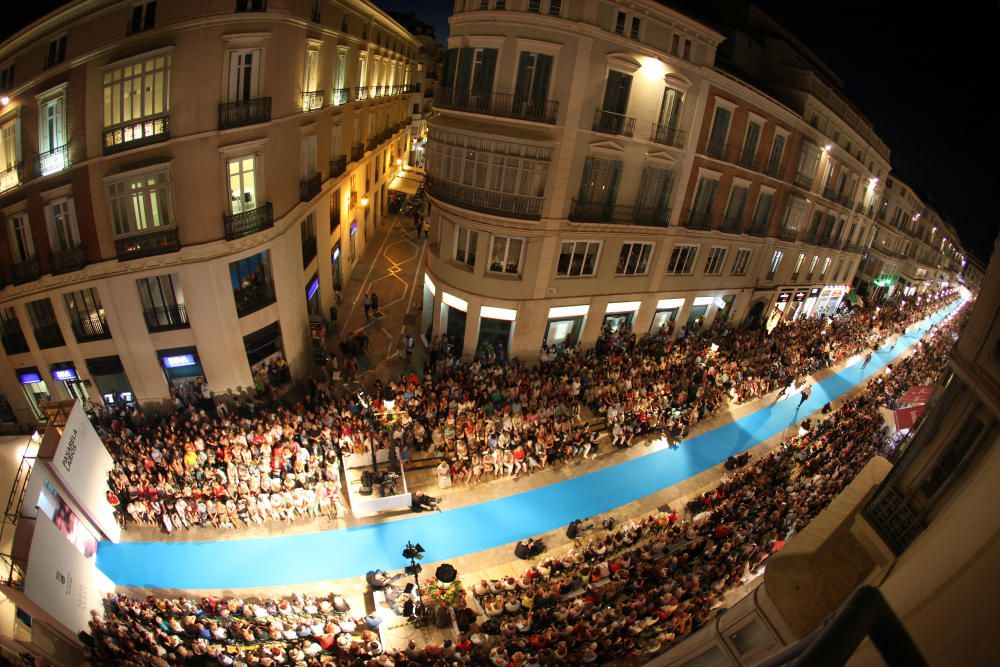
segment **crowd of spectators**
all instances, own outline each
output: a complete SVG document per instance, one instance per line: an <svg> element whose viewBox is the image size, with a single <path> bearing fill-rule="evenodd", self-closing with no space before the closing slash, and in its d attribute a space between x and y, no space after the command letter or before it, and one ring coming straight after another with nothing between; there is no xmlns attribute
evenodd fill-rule
<svg viewBox="0 0 1000 667"><path fill-rule="evenodd" d="M545 557L518 575L468 585L472 600L456 609L455 619L460 633L455 641L384 651L378 639L378 617L351 618L347 604L337 596L319 599L298 596L282 599L248 600L131 599L117 594L107 597L103 617L95 613L89 640L98 661L120 665L209 664L314 667L326 664L384 667L419 665L574 665L609 662L662 652L709 622L725 594L746 580L786 541L826 507L885 444L885 426L877 407L897 399L909 386L937 381L965 318L964 313L942 324L913 354L869 380L867 390L758 461L733 473L697 499L690 520L664 511L618 525L563 555Z"/></svg>
<svg viewBox="0 0 1000 667"><path fill-rule="evenodd" d="M452 479L469 483L521 475L569 460L597 456L599 438L580 413L584 402L606 420L614 447L629 447L636 435L654 432L681 439L695 423L711 415L727 400L744 401L836 362L941 307L941 301L926 300L903 308L860 309L832 318L810 319L781 325L772 332L721 324L671 340L665 331L639 340L626 328L603 332L594 350L572 352L532 367L517 359L500 364L496 356L464 363L443 345L435 346L422 377L409 371L385 388L379 382L372 393L375 410L386 393L392 394L409 417L371 429L357 396L334 394L339 383L310 382L302 399L291 404L259 397L227 403L215 401L204 383L176 396L175 412L168 415L146 414L134 407L120 408L98 422L117 464L109 479L109 497L123 522L157 525L166 530L196 526L231 528L317 516L336 517L341 497L339 454L360 454L396 445L404 462L418 449L442 456Z"/></svg>

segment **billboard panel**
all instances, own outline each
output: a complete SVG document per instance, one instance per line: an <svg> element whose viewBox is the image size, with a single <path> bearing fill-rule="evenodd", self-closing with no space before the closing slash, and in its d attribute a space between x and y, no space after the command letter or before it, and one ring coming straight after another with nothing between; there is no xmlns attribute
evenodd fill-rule
<svg viewBox="0 0 1000 667"><path fill-rule="evenodd" d="M98 570L93 559L87 560L49 518L40 512L37 517L29 557L24 587L25 595L59 622L75 633L88 629L91 609L101 609L103 596L114 590L114 583Z"/></svg>
<svg viewBox="0 0 1000 667"><path fill-rule="evenodd" d="M62 483L70 496L93 523L109 540L116 542L120 539L120 528L114 517L114 510L107 500L107 478L113 467L113 460L87 416L81 403L77 401L70 413L52 459L49 463L53 472Z"/></svg>

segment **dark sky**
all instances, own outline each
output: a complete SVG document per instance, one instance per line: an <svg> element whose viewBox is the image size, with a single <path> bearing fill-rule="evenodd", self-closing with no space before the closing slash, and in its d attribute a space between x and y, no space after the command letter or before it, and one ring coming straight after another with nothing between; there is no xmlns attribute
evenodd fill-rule
<svg viewBox="0 0 1000 667"><path fill-rule="evenodd" d="M758 4L806 44L844 80L848 97L867 115L892 152L892 162L900 177L915 186L958 229L965 248L986 262L1000 227L1000 218L989 203L999 184L993 160L998 144L991 116L993 107L986 99L996 77L998 29L1000 25L1000 4L995 0L974 4L958 3L951 12L937 3L860 2L849 0L834 4L794 0L759 0ZM408 11L435 27L439 41L447 42L447 18L454 6L453 0L374 0L385 11ZM0 36L8 35L30 20L63 3L59 0L20 1L9 10L0 29Z"/></svg>

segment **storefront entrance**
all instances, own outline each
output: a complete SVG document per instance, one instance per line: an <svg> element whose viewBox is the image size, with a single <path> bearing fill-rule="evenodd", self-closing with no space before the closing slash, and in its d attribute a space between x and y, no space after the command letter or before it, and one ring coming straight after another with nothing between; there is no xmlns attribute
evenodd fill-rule
<svg viewBox="0 0 1000 667"><path fill-rule="evenodd" d="M196 348L190 347L158 351L158 355L168 383L172 388L183 385L205 375Z"/></svg>
<svg viewBox="0 0 1000 667"><path fill-rule="evenodd" d="M622 328L629 327L634 323L635 311L622 313L606 314L602 326L602 330L609 328L611 332L615 332Z"/></svg>
<svg viewBox="0 0 1000 667"><path fill-rule="evenodd" d="M477 355L484 353L491 347L495 352L501 348L506 352L509 351L510 338L512 327L512 321L481 317L480 320L478 341L477 342Z"/></svg>
<svg viewBox="0 0 1000 667"><path fill-rule="evenodd" d="M133 392L118 355L86 359L87 367L91 377L106 406L112 406L119 403L131 404L135 402Z"/></svg>
<svg viewBox="0 0 1000 667"><path fill-rule="evenodd" d="M570 318L552 319L548 319L543 345L560 348L567 345L575 345L578 341L583 327L584 317L579 316Z"/></svg>
<svg viewBox="0 0 1000 667"><path fill-rule="evenodd" d="M672 330L671 323L675 323L679 312L679 308L658 309L654 314L650 329L650 333L658 333L663 327Z"/></svg>
<svg viewBox="0 0 1000 667"><path fill-rule="evenodd" d="M51 396L45 383L36 367L29 367L16 370L19 383L21 384L30 407L36 418L40 421L44 421L46 418L41 406L44 403L51 401Z"/></svg>
<svg viewBox="0 0 1000 667"><path fill-rule="evenodd" d="M445 304L446 314L446 334L451 341L453 346L453 351L455 355L462 356L464 348L464 341L467 317L467 313L454 307Z"/></svg>

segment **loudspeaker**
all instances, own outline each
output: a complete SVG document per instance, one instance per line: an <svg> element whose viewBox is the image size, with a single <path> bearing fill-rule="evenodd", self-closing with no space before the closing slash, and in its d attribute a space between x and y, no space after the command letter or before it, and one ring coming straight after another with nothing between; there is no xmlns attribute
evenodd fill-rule
<svg viewBox="0 0 1000 667"><path fill-rule="evenodd" d="M412 595L414 591L416 585L411 582L407 583L403 590L404 594L408 595Z"/></svg>
<svg viewBox="0 0 1000 667"><path fill-rule="evenodd" d="M414 611L414 602L411 600L407 600L403 606L403 616L408 617L412 616Z"/></svg>
<svg viewBox="0 0 1000 667"><path fill-rule="evenodd" d="M371 496L373 491L371 486L361 486L359 489L359 494L363 496Z"/></svg>

